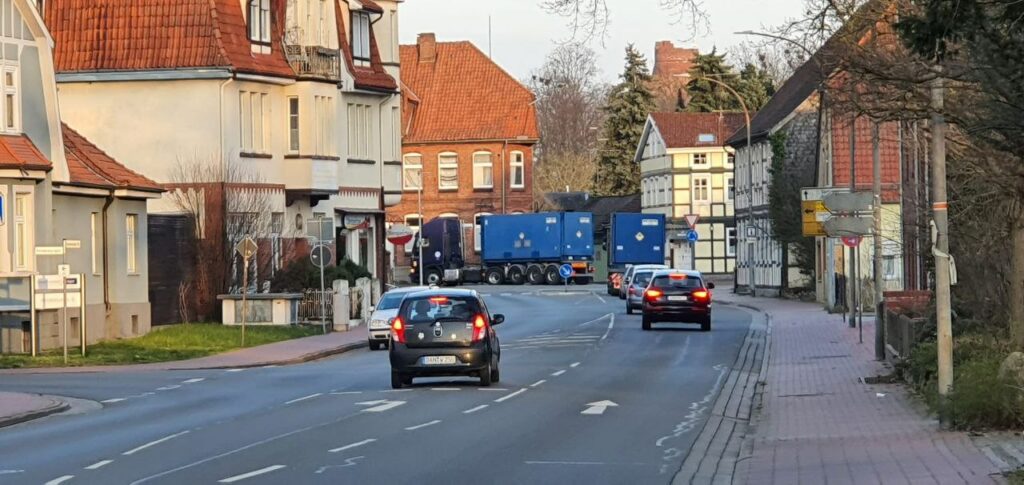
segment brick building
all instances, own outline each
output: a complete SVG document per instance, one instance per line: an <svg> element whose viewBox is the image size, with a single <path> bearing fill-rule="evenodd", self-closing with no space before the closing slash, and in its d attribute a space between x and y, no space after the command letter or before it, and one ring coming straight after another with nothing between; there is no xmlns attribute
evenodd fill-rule
<svg viewBox="0 0 1024 485"><path fill-rule="evenodd" d="M470 42L437 42L433 34L420 34L416 45L401 46L401 67L403 71L402 102L403 156L403 197L401 203L386 210L389 224L406 224L415 231L422 222L443 216L461 218L467 237L467 262L479 262L478 219L484 215L530 212L533 200L532 173L534 147L539 140L533 94ZM408 268L411 245L407 245L404 250L394 251L396 268ZM422 215L417 200L422 185Z"/></svg>
<svg viewBox="0 0 1024 485"><path fill-rule="evenodd" d="M690 71L694 66L696 59L699 54L698 49L675 47L673 41L658 41L655 45L654 65L651 88L655 95L656 111L667 112L675 111L681 99L688 99L686 87L690 80Z"/></svg>

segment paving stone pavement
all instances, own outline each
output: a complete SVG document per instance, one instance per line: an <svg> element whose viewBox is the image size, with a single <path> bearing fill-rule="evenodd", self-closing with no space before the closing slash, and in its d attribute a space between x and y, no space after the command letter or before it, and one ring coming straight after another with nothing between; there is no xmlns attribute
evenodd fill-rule
<svg viewBox="0 0 1024 485"><path fill-rule="evenodd" d="M944 432L900 384L865 384L860 378L886 374L892 370L874 360L872 318L865 318L864 330L865 344L858 343L858 331L847 327L838 315L828 315L816 304L728 295L729 300L757 307L772 315L769 363L751 431L744 444L748 453L740 458L733 482L755 484L974 484L1002 482L1001 471L965 433Z"/></svg>

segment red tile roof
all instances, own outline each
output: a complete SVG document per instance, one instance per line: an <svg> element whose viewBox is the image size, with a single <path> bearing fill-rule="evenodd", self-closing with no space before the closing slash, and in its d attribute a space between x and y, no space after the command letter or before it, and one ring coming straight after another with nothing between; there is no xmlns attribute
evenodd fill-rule
<svg viewBox="0 0 1024 485"><path fill-rule="evenodd" d="M882 178L882 198L884 203L900 203L899 187L901 183L900 164L900 136L898 124L889 122L881 124L879 132L879 144ZM846 116L834 115L832 125L833 185L837 187L850 187L850 118ZM856 120L855 130L856 138L855 152L856 168L856 190L861 191L871 191L873 184L873 166L872 121L859 116Z"/></svg>
<svg viewBox="0 0 1024 485"><path fill-rule="evenodd" d="M121 71L220 67L246 73L288 77L294 77L295 73L289 66L281 48L281 27L284 21L284 2L275 2L271 48L271 54L252 54L240 0L60 0L46 3L45 19L55 41L55 63L57 72Z"/></svg>
<svg viewBox="0 0 1024 485"><path fill-rule="evenodd" d="M164 189L157 183L150 179L126 168L67 125L62 123L62 128L65 151L71 184L111 188L132 189L153 192L160 192Z"/></svg>
<svg viewBox="0 0 1024 485"><path fill-rule="evenodd" d="M539 138L533 94L524 86L469 42L437 42L436 47L436 60L432 62L420 62L417 45L400 46L402 81L421 102L402 103L411 112L403 113L403 122L408 128L404 138L405 142L423 142L513 139L521 136L534 141Z"/></svg>
<svg viewBox="0 0 1024 485"><path fill-rule="evenodd" d="M743 113L699 113L661 112L651 114L658 131L662 136L667 148L687 148L707 146L725 146L727 138L745 125L745 117ZM706 134L714 135L714 140L709 142L700 142L699 137Z"/></svg>
<svg viewBox="0 0 1024 485"><path fill-rule="evenodd" d="M370 66L356 66L353 57L343 19L343 15L339 3L335 1L335 9L339 44L349 70L353 75L355 84L357 88L381 91L398 91L398 85L394 78L387 73L383 66L375 36L371 27L370 36L371 58ZM363 0L364 9L380 13L382 9L373 2ZM370 9L368 3L373 5ZM372 7L376 7L376 11Z"/></svg>
<svg viewBox="0 0 1024 485"><path fill-rule="evenodd" d="M51 162L43 155L26 135L0 135L0 168L7 169L42 170L49 171L52 167Z"/></svg>
<svg viewBox="0 0 1024 485"><path fill-rule="evenodd" d="M372 0L360 0L360 2L363 6L363 10L376 13L383 13L384 9Z"/></svg>

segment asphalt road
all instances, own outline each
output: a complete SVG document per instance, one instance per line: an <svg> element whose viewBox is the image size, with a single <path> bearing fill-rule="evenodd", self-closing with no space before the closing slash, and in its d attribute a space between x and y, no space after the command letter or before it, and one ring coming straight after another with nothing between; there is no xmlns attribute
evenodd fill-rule
<svg viewBox="0 0 1024 485"><path fill-rule="evenodd" d="M243 483L248 484L311 483L558 483L563 484L668 483L689 451L743 342L752 316L744 309L717 305L711 333L700 333L695 326L667 326L643 333L639 316L626 316L623 301L605 295L603 286L594 286L591 293L558 294L558 290L526 287L482 287L492 312L506 314L506 323L497 327L503 347L502 382L486 390L470 379L417 380L412 390L391 391L387 352L359 351L304 365L236 370L57 375L0 375L0 390L55 394L103 402L103 408L72 415L59 415L0 430L0 484L86 483L101 484ZM588 406L608 401L615 405Z"/></svg>

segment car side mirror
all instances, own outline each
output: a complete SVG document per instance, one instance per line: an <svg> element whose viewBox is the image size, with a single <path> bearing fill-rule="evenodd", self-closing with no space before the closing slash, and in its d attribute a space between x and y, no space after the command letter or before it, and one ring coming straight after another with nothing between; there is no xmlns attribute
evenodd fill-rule
<svg viewBox="0 0 1024 485"><path fill-rule="evenodd" d="M713 289L715 288L715 284L712 282L707 282L707 288L709 289Z"/></svg>
<svg viewBox="0 0 1024 485"><path fill-rule="evenodd" d="M505 316L502 314L496 314L492 316L491 321L491 325L493 326L502 324L505 320Z"/></svg>
<svg viewBox="0 0 1024 485"><path fill-rule="evenodd" d="M371 305L368 309L370 313L373 313L375 311L376 307Z"/></svg>

